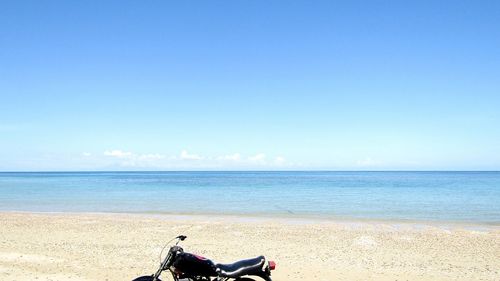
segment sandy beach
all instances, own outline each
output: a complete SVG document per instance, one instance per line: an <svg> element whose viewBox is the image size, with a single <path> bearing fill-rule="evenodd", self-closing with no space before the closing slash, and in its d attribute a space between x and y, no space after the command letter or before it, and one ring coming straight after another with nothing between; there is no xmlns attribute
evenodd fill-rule
<svg viewBox="0 0 500 281"><path fill-rule="evenodd" d="M0 280L131 280L136 276L152 273L158 267L160 251L166 241L180 233L189 236L183 244L185 250L203 255L219 262L229 262L262 254L277 262L277 269L272 276L275 281L310 280L500 280L500 227L488 225L435 224L395 222L296 220L287 219L152 215L106 214L62 214L10 213L0 213Z"/></svg>

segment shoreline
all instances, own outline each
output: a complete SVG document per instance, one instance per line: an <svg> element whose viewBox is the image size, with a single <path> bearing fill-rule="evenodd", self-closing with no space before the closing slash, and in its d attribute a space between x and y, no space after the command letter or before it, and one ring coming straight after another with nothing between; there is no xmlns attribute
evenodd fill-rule
<svg viewBox="0 0 500 281"><path fill-rule="evenodd" d="M210 213L200 214L202 213L179 213L157 212L70 212L48 211L15 211L0 211L0 215L5 214L49 215L60 216L95 216L151 218L166 219L170 219L175 221L186 220L199 220L237 222L253 222L257 223L262 222L269 222L291 224L335 224L340 225L363 224L371 225L376 224L382 225L405 226L411 225L415 226L443 228L447 229L451 228L466 229L484 228L494 230L500 230L500 222L471 222L467 221L435 220L391 219L357 218L351 217L316 216L312 215L289 215L271 214L267 215L263 214L232 214Z"/></svg>

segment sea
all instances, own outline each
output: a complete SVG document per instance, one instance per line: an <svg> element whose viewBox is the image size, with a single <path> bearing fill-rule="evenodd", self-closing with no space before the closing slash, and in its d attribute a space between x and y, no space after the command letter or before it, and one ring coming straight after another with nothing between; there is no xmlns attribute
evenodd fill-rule
<svg viewBox="0 0 500 281"><path fill-rule="evenodd" d="M131 213L197 215L234 215L302 218L437 221L500 224L500 172L346 172L302 171L270 172L266 171L250 172L191 172L0 172L0 211L15 212L66 212Z"/></svg>

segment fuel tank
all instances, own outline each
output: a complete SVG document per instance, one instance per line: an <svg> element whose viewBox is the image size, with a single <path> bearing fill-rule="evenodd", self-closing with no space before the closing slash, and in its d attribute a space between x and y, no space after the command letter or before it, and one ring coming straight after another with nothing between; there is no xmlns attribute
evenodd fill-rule
<svg viewBox="0 0 500 281"><path fill-rule="evenodd" d="M213 277L217 276L215 264L211 260L204 257L189 253L183 252L177 255L173 264L174 271L182 276L192 276Z"/></svg>

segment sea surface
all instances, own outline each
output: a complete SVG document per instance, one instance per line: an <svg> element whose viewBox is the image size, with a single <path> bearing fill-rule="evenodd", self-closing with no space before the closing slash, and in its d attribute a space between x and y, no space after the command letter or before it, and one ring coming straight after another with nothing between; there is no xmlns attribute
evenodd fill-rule
<svg viewBox="0 0 500 281"><path fill-rule="evenodd" d="M500 172L48 172L31 173L0 173L0 211L69 212L110 212L188 214L241 215L336 218L473 222L500 224Z"/></svg>

